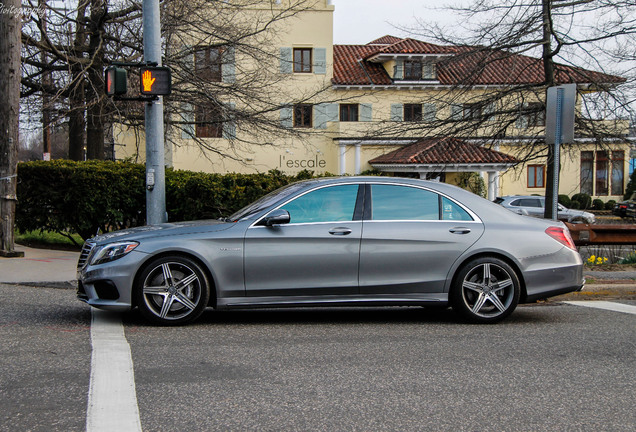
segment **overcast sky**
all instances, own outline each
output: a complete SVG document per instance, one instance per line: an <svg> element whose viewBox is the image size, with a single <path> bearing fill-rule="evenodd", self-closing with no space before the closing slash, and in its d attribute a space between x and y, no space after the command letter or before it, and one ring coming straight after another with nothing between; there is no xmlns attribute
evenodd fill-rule
<svg viewBox="0 0 636 432"><path fill-rule="evenodd" d="M429 21L440 21L446 23L452 22L452 17L448 13L434 9L449 3L451 1L427 0L332 0L335 6L334 25L334 44L364 44L388 34L400 37L408 36L408 33L398 30L393 26L404 27L412 27L416 25L416 17Z"/></svg>

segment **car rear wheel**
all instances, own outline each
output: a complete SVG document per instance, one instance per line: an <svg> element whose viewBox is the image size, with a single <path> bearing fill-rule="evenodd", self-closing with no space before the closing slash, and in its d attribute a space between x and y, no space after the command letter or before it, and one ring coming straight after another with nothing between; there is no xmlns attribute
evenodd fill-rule
<svg viewBox="0 0 636 432"><path fill-rule="evenodd" d="M450 299L454 310L461 316L471 322L484 323L494 323L502 320L512 313L519 302L520 290L520 283L515 271L505 262L495 257L482 257L469 262L460 269L451 288Z"/></svg>
<svg viewBox="0 0 636 432"><path fill-rule="evenodd" d="M207 305L210 293L208 281L202 268L194 261L188 258L180 256L166 256L153 261L146 266L140 275L136 289L136 300L141 313L147 319L155 323L165 325L174 325L187 323L199 317Z"/></svg>

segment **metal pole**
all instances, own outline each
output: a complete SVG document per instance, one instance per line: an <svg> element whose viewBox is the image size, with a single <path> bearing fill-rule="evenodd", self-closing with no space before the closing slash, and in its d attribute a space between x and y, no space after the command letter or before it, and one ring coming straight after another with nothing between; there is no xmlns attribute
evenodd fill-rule
<svg viewBox="0 0 636 432"><path fill-rule="evenodd" d="M155 224L167 222L165 196L165 170L163 108L163 97L158 98L146 104L145 113L146 155L146 186L147 224ZM154 62L160 67L162 63L160 17L159 0L143 0L144 58L146 62Z"/></svg>
<svg viewBox="0 0 636 432"><path fill-rule="evenodd" d="M564 88L557 88L556 103L556 121L555 128L554 157L553 186L552 211L553 219L558 221L558 204L560 157L560 148L562 133L562 118L563 108Z"/></svg>

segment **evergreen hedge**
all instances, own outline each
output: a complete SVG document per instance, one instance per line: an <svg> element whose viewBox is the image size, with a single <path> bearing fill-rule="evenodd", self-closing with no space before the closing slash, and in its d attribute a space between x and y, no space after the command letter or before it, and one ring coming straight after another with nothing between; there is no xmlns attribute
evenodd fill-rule
<svg viewBox="0 0 636 432"><path fill-rule="evenodd" d="M18 168L18 203L16 211L16 228L22 232L34 230L52 231L64 234L77 233L84 239L92 237L99 229L104 232L145 224L146 208L146 197L144 181L145 166L126 162L94 161L78 162L62 160L19 163ZM291 182L312 177L312 173L305 171L291 177L275 170L265 174L214 174L166 169L166 204L169 220L174 221L216 218L229 215L249 203L271 191Z"/></svg>

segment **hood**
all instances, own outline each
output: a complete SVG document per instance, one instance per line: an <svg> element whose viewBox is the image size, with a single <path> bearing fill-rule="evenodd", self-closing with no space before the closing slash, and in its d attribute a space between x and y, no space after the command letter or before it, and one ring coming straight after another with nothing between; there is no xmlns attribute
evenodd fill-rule
<svg viewBox="0 0 636 432"><path fill-rule="evenodd" d="M137 241L152 237L157 237L188 234L202 232L211 232L224 230L231 227L235 224L216 220L201 220L199 221L192 221L160 224L143 226L116 231L97 236L90 239L90 241L100 244L126 240L135 240Z"/></svg>

